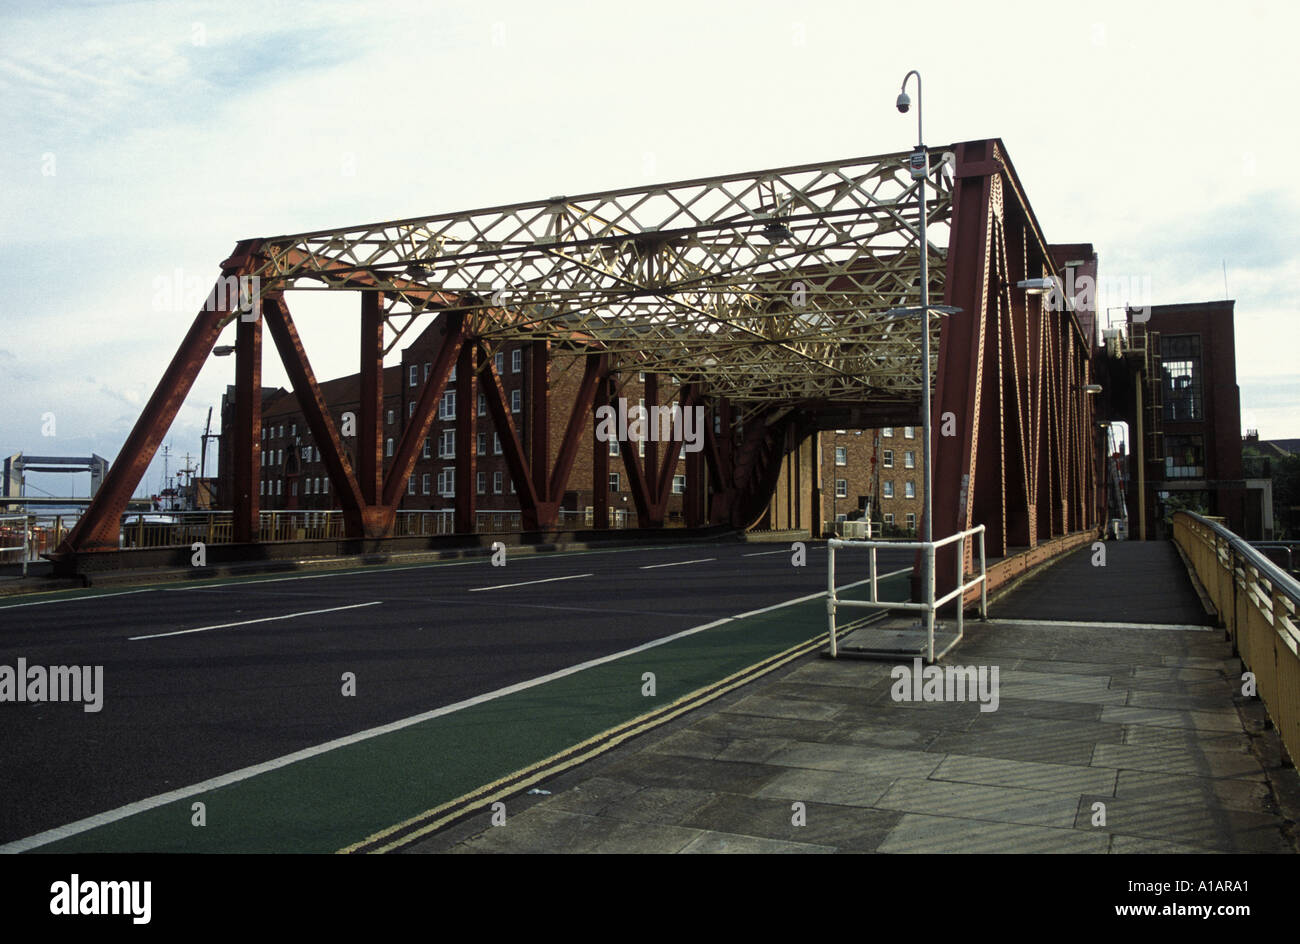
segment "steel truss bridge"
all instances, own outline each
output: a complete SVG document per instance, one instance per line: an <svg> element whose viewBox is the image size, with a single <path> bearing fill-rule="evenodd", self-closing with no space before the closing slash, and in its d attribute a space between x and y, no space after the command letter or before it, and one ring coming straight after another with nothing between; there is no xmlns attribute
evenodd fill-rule
<svg viewBox="0 0 1300 944"><path fill-rule="evenodd" d="M1073 310L1017 288L1017 281L1055 275L1054 258L1000 139L986 139L932 149L926 191L927 245L919 247L917 195L906 152L550 199L485 209L238 242L83 519L59 549L64 556L118 547L121 514L221 333L235 323L236 413L232 436L234 541L257 540L263 325L283 363L343 510L349 537L382 538L392 532L395 513L454 366L459 403L485 396L529 530L553 528L580 442L630 371L645 372L647 406L658 402L658 376L671 374L682 386L682 405L708 409L705 449L687 455L686 524L749 527L764 513L784 458L816 429L920 422L922 318L894 312L920 303L920 252L927 253L930 297L961 311L947 318L932 314L935 538L984 523L993 557L1097 526L1094 423L1087 393L1091 350ZM345 451L290 313L287 297L301 291L358 292L361 396L355 464ZM386 474L383 465L383 357L429 313L445 320L445 339ZM534 370L528 405L531 448L525 449L494 364L494 350L523 340L542 366L554 355L581 359L582 377L553 463L548 455L550 410L546 369ZM647 441L644 459L624 441L620 451L642 527L662 524L676 462ZM456 530L473 531L476 410L464 409L456 424ZM593 476L597 527L607 518L608 449L595 449Z"/></svg>

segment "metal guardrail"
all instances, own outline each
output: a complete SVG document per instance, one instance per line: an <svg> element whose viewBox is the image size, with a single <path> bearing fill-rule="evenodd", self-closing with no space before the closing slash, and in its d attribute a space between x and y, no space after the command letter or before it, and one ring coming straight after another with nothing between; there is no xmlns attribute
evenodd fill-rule
<svg viewBox="0 0 1300 944"><path fill-rule="evenodd" d="M928 662L933 663L948 652L962 640L964 633L964 607L959 600L956 617L957 637L936 656L934 635L936 611L955 598L963 599L968 590L978 585L980 589L980 619L987 619L987 579L985 549L985 526L980 526L931 542L918 541L906 542L881 540L859 541L832 539L828 541L828 591L827 608L831 656L837 658L836 613L840 607L918 611L922 613L928 637ZM919 603L880 601L878 595L878 573L876 551L882 548L922 550L926 558L925 579L922 589L923 600ZM964 572L966 539L977 533L979 538L979 573L969 581L961 581L960 586L936 600L935 567L935 550L958 541L958 559ZM865 548L869 550L870 601L843 600L836 595L836 550L846 548Z"/></svg>
<svg viewBox="0 0 1300 944"><path fill-rule="evenodd" d="M1255 678L1256 691L1292 760L1300 759L1300 622L1296 616L1300 600L1300 583L1252 545L1222 525L1193 512L1179 511L1174 516L1174 539L1187 555L1224 623L1235 652Z"/></svg>
<svg viewBox="0 0 1300 944"><path fill-rule="evenodd" d="M1300 547L1300 541L1281 541L1250 542L1252 547L1261 550L1280 550L1285 552L1287 561L1285 567L1288 572L1294 574L1296 569L1294 554L1295 550Z"/></svg>
<svg viewBox="0 0 1300 944"><path fill-rule="evenodd" d="M0 555L19 551L23 577L28 576L28 564L31 553L32 520L34 516L21 515L0 516L0 542L5 542L4 546L0 546ZM10 544L16 540L19 544Z"/></svg>
<svg viewBox="0 0 1300 944"><path fill-rule="evenodd" d="M125 514L122 520L120 546L124 548L155 548L188 546L196 542L207 544L232 543L233 520L231 511L179 512L161 511ZM342 510L277 510L260 512L259 541L266 543L338 539L344 538L344 520ZM393 537L449 535L456 533L454 509L396 511ZM476 533L485 534L517 532L523 530L520 510L478 510L476 514ZM560 510L558 523L562 527L591 527L591 519L582 512ZM627 528L630 523L626 516L611 513L609 528ZM56 526L54 530L62 537L68 528Z"/></svg>

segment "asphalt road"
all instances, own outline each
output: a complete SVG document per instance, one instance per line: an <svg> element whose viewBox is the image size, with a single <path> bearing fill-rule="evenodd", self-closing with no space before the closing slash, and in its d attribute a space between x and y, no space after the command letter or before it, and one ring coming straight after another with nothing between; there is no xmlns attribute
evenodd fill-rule
<svg viewBox="0 0 1300 944"><path fill-rule="evenodd" d="M825 548L810 544L807 567L792 567L789 545L724 544L519 556L496 568L487 560L168 586L70 599L0 604L0 665L103 665L103 709L87 713L79 703L0 703L0 842L11 841L131 802L530 679L726 617L825 589ZM882 571L911 565L910 553L880 554ZM344 697L345 672L355 675L355 696ZM860 568L840 582L865 577Z"/></svg>

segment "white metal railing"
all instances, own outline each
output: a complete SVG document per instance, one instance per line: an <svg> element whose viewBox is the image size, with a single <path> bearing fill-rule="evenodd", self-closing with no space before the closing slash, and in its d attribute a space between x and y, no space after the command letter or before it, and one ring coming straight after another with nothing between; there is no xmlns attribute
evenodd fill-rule
<svg viewBox="0 0 1300 944"><path fill-rule="evenodd" d="M827 608L831 656L837 658L836 613L840 607L918 611L922 613L928 638L927 660L930 664L943 656L962 640L964 632L963 601L966 592L976 586L980 587L980 619L987 619L987 581L985 547L985 526L978 526L932 542L917 541L907 542L878 540L862 541L832 539L828 541L828 579ZM925 563L922 600L918 603L879 600L876 550L883 547L891 550L910 549L923 551ZM870 601L840 599L837 595L836 580L836 550L855 548L869 550L870 586ZM959 572L964 575L966 540L977 533L979 538L978 573L968 581L959 578L959 586L936 600L935 565L936 549L957 542ZM936 611L957 597L956 638L936 656L934 633Z"/></svg>

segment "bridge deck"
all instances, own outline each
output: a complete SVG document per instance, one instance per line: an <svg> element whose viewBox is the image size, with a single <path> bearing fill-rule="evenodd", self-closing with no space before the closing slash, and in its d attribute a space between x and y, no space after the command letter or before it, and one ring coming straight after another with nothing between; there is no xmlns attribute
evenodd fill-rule
<svg viewBox="0 0 1300 944"><path fill-rule="evenodd" d="M1103 559L1088 545L1032 576L990 605L990 615L1003 619L1202 625L1212 625L1214 621L1201 602L1175 545L1170 541L1105 542ZM1093 562L1104 559L1104 566Z"/></svg>

